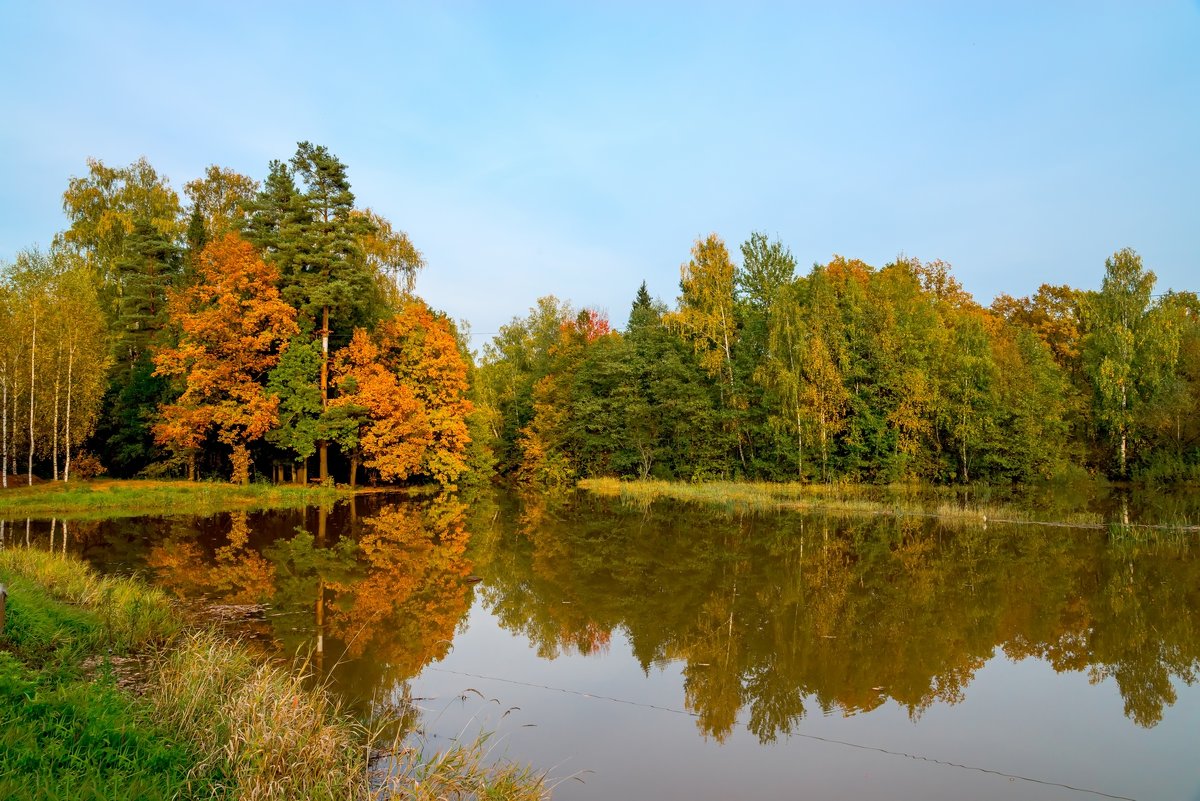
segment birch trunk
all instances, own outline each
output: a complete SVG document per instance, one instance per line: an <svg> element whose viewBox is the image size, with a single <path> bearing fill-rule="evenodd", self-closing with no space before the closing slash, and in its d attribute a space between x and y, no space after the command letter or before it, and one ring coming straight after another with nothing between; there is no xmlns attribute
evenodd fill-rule
<svg viewBox="0 0 1200 801"><path fill-rule="evenodd" d="M34 422L36 374L36 327L37 323L35 310L33 318L33 323L31 331L30 374L29 423L28 481L28 485L32 487L32 470L35 446Z"/></svg>
<svg viewBox="0 0 1200 801"><path fill-rule="evenodd" d="M52 479L57 482L59 478L58 462L59 448L59 416L61 381L61 349L55 361L54 394L54 407L52 429Z"/></svg>
<svg viewBox="0 0 1200 801"><path fill-rule="evenodd" d="M2 418L2 458L0 458L0 483L4 488L8 488L8 458L9 454L8 431L8 383L7 366L6 364L1 380L3 400L0 404L0 418Z"/></svg>
<svg viewBox="0 0 1200 801"><path fill-rule="evenodd" d="M69 475L71 460L71 420L73 368L73 360L75 348L73 339L68 351L67 391L66 406L65 433L64 438L65 456L63 476L63 482L69 481Z"/></svg>

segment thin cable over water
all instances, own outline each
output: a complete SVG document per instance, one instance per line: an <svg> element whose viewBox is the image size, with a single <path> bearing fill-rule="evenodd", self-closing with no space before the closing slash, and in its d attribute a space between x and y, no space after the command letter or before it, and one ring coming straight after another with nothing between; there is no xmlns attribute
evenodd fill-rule
<svg viewBox="0 0 1200 801"><path fill-rule="evenodd" d="M1035 778L903 752L810 734L795 732L790 736L894 756L1003 777L1044 786L1049 786L1121 801L1138 801L1131 797ZM577 690L436 667L426 667L425 672L434 672L557 692L580 697L611 702L631 706L663 711L695 718L699 717L697 713L670 707L607 696Z"/></svg>

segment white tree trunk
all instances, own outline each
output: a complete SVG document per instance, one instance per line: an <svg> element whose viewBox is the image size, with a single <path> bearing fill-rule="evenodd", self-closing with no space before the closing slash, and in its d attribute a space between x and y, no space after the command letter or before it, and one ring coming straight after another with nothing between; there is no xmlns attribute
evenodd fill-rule
<svg viewBox="0 0 1200 801"><path fill-rule="evenodd" d="M2 458L0 458L0 483L4 488L8 488L8 385L7 364L0 376L0 388L3 398L0 402L0 419L2 419Z"/></svg>
<svg viewBox="0 0 1200 801"><path fill-rule="evenodd" d="M73 383L73 360L75 348L73 337L68 351L67 393L66 402L66 412L64 441L65 457L63 475L63 482L69 481L69 476L71 461L71 412Z"/></svg>
<svg viewBox="0 0 1200 801"><path fill-rule="evenodd" d="M35 446L34 422L35 400L36 370L36 313L35 311L31 333L30 373L29 424L28 478L28 485L32 486L33 480L32 470Z"/></svg>
<svg viewBox="0 0 1200 801"><path fill-rule="evenodd" d="M58 466L59 444L59 415L61 380L61 350L55 361L54 396L54 406L52 430L52 470L53 480L57 482L59 478Z"/></svg>

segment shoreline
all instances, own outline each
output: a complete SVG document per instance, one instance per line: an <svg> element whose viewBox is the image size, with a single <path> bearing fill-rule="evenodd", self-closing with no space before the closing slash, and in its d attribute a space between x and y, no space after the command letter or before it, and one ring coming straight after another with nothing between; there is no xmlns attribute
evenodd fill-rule
<svg viewBox="0 0 1200 801"><path fill-rule="evenodd" d="M307 675L287 670L226 636L187 622L164 592L137 579L101 575L80 561L32 548L0 549L0 583L8 589L0 650L0 720L6 731L6 749L0 749L0 793L11 798L49 798L66 788L88 798L253 798L258 799L425 798L429 789L451 798L539 799L549 794L544 775L522 765L490 762L483 742L455 742L440 754L423 753L386 715L365 721L355 718ZM393 755L383 764L378 754Z"/></svg>
<svg viewBox="0 0 1200 801"><path fill-rule="evenodd" d="M591 478L578 481L576 487L586 492L627 502L647 505L657 501L668 500L726 509L734 508L750 511L791 511L801 513L859 517L925 518L944 524L987 528L988 524L1027 525L1069 529L1102 531L1121 536L1146 536L1200 532L1200 526L1190 521L1171 523L1139 523L1108 521L1098 512L1074 511L1061 515L1061 519L1045 519L1014 503L959 499L957 488L942 488L929 485L905 485L815 484L721 481L694 483L679 481L643 480L630 481L611 478Z"/></svg>
<svg viewBox="0 0 1200 801"><path fill-rule="evenodd" d="M358 494L358 490L339 487L253 484L236 485L225 482L199 482L134 479L96 479L86 481L46 482L0 489L0 518L12 519L21 517L85 519L146 515L205 515L228 511L250 511L273 508L296 508L328 504Z"/></svg>

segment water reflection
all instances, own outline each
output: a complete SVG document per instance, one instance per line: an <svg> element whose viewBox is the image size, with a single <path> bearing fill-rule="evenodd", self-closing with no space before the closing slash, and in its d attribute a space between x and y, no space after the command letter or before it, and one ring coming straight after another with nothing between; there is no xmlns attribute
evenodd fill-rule
<svg viewBox="0 0 1200 801"><path fill-rule="evenodd" d="M791 732L810 711L860 713L894 700L916 718L935 703L958 703L977 670L999 650L1011 658L1040 657L1060 671L1086 671L1093 681L1114 677L1131 720L1152 727L1176 699L1172 681L1194 682L1200 651L1195 610L1200 607L1200 565L1194 548L1181 544L1112 546L1106 534L1017 527L947 530L930 521L881 519L831 520L785 516L724 515L684 506L657 506L644 512L584 498L558 504L531 496L490 524L478 555L486 602L504 626L529 638L547 658L568 649L588 653L621 629L644 669L667 660L683 661L685 703L705 735L725 740L745 710L749 727L764 743Z"/></svg>
<svg viewBox="0 0 1200 801"><path fill-rule="evenodd" d="M379 689L390 690L448 652L457 627L470 608L472 563L467 556L466 504L448 495L416 502L383 502L375 498L307 512L235 513L207 518L144 518L85 524L89 529L76 539L77 552L106 569L140 571L197 612L235 620L237 631L268 643L274 651L308 660L352 703L366 703ZM46 522L34 523L34 543L44 547Z"/></svg>
<svg viewBox="0 0 1200 801"><path fill-rule="evenodd" d="M1112 539L1104 532L1005 526L947 529L930 520L877 518L829 519L788 515L716 514L707 509L666 503L643 510L588 496L496 496L464 500L446 495L417 501L374 497L307 513L233 514L204 519L146 518L89 523L7 522L0 543L70 550L109 569L143 571L177 597L254 610L240 626L285 654L310 654L349 700L361 703L381 691L402 695L407 680L446 655L478 592L504 628L530 641L544 660L568 653L602 657L616 641L627 642L643 670L670 663L682 665L682 700L704 735L723 742L742 722L764 743L793 732L807 714L862 713L894 701L916 719L933 705L961 702L976 672L999 651L1012 659L1039 658L1060 671L1084 672L1094 683L1112 677L1123 698L1126 715L1141 726L1154 726L1176 700L1176 686L1195 681L1200 658L1200 558L1190 541L1147 543Z"/></svg>

